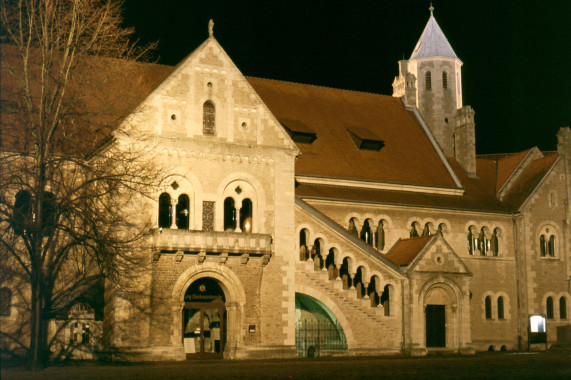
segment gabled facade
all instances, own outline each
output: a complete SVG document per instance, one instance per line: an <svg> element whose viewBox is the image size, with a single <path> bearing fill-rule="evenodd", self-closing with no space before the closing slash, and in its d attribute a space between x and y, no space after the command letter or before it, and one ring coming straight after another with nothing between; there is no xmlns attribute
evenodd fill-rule
<svg viewBox="0 0 571 380"><path fill-rule="evenodd" d="M422 355L432 351L471 353L478 350L513 350L526 346L529 314L546 314L548 343L554 343L556 326L570 324L571 236L571 129L561 128L557 152L542 152L535 148L516 154L475 156L474 111L462 103L461 64L431 12L429 21L409 60L400 62L393 97L243 76L210 32L209 38L175 68L159 68L165 80L148 94L131 120L152 136L167 174L153 200L141 206L140 213L151 214L156 228L148 252L149 270L140 280L140 294L135 300L106 283L101 350L130 360L158 360L213 356L232 358L397 354Z"/></svg>

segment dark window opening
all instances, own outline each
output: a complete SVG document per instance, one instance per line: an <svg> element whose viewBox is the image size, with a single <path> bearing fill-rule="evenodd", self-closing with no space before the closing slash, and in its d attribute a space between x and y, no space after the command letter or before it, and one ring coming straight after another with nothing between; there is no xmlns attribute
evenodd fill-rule
<svg viewBox="0 0 571 380"><path fill-rule="evenodd" d="M390 316L391 314L391 296L392 298L391 291L391 286L387 284L384 288L381 296L380 301L384 308L384 315L386 316Z"/></svg>
<svg viewBox="0 0 571 380"><path fill-rule="evenodd" d="M236 212L234 198L229 197L224 200L224 231L235 231L236 227Z"/></svg>
<svg viewBox="0 0 571 380"><path fill-rule="evenodd" d="M188 195L184 194L179 196L178 201L176 207L176 224L178 229L189 229L189 216L190 214L189 209L190 203Z"/></svg>
<svg viewBox="0 0 571 380"><path fill-rule="evenodd" d="M559 305L560 319L563 320L567 319L567 304L566 299L565 297L561 297L559 301Z"/></svg>
<svg viewBox="0 0 571 380"><path fill-rule="evenodd" d="M378 224L376 232L376 248L379 250L383 250L385 246L385 232L384 227L382 219Z"/></svg>
<svg viewBox="0 0 571 380"><path fill-rule="evenodd" d="M498 319L503 320L504 318L504 301L502 296L499 296L497 300L498 318Z"/></svg>
<svg viewBox="0 0 571 380"><path fill-rule="evenodd" d="M547 319L553 319L554 317L554 310L553 299L552 297L548 297L546 301L546 311Z"/></svg>
<svg viewBox="0 0 571 380"><path fill-rule="evenodd" d="M369 225L369 221L367 219L364 223L363 227L360 234L360 239L367 243L367 244L372 245L372 236L371 229Z"/></svg>
<svg viewBox="0 0 571 380"><path fill-rule="evenodd" d="M13 227L15 235L23 235L24 231L28 230L33 220L32 205L32 197L29 191L23 190L17 193L14 206L13 217Z"/></svg>
<svg viewBox="0 0 571 380"><path fill-rule="evenodd" d="M282 125L286 131L290 136L294 142L299 143L310 144L315 141L317 137L315 132L310 128L302 122L298 120L284 120L280 121Z"/></svg>
<svg viewBox="0 0 571 380"><path fill-rule="evenodd" d="M351 234L355 236L358 236L358 231L356 226L356 222L355 218L351 218L349 222L349 224L348 229Z"/></svg>
<svg viewBox="0 0 571 380"><path fill-rule="evenodd" d="M250 233L252 232L252 226L253 220L252 222L253 208L252 201L247 198L242 201L242 206L240 212L240 227L243 232Z"/></svg>
<svg viewBox="0 0 571 380"><path fill-rule="evenodd" d="M419 234L415 223L414 221L411 225L410 236L411 238L415 237L419 237Z"/></svg>
<svg viewBox="0 0 571 380"><path fill-rule="evenodd" d="M428 70L425 74L425 88L428 92L429 91L432 89L431 82L431 72L429 71Z"/></svg>
<svg viewBox="0 0 571 380"><path fill-rule="evenodd" d="M485 318L488 319L492 319L492 306L491 297L489 296L488 295L485 299Z"/></svg>
<svg viewBox="0 0 571 380"><path fill-rule="evenodd" d="M443 89L448 89L448 77L446 72L442 72L442 79L443 85Z"/></svg>
<svg viewBox="0 0 571 380"><path fill-rule="evenodd" d="M171 198L168 193L162 193L159 197L159 227L164 228L170 228L172 224L172 213Z"/></svg>
<svg viewBox="0 0 571 380"><path fill-rule="evenodd" d="M0 289L0 316L9 316L11 313L12 293L10 289L5 287Z"/></svg>
<svg viewBox="0 0 571 380"><path fill-rule="evenodd" d="M555 257L555 236L553 235L551 235L549 239L548 250L548 255L551 257Z"/></svg>

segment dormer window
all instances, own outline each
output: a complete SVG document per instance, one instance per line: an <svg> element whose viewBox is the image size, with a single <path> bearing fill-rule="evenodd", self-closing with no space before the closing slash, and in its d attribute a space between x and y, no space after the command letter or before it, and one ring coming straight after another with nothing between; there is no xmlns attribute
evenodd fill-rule
<svg viewBox="0 0 571 380"><path fill-rule="evenodd" d="M380 151L384 145L384 141L383 141L374 133L365 128L355 127L350 127L352 128L347 128L347 130L359 150L363 150Z"/></svg>
<svg viewBox="0 0 571 380"><path fill-rule="evenodd" d="M290 136L294 142L298 143L311 144L315 141L317 137L315 132L310 128L302 122L298 120L280 120L280 122L286 131Z"/></svg>
<svg viewBox="0 0 571 380"><path fill-rule="evenodd" d="M203 135L215 135L216 132L215 127L215 107L214 103L210 101L206 101L203 106Z"/></svg>

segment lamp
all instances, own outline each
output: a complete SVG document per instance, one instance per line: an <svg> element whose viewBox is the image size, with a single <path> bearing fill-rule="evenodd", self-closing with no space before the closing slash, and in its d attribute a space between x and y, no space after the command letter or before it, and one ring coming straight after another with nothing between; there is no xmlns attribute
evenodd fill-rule
<svg viewBox="0 0 571 380"><path fill-rule="evenodd" d="M244 220L243 231L246 233L251 233L252 231L252 221L251 217L249 217Z"/></svg>

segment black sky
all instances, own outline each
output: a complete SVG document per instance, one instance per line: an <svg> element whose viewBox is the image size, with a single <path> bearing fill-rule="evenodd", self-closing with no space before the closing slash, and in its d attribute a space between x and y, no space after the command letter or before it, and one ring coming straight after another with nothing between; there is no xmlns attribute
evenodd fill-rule
<svg viewBox="0 0 571 380"><path fill-rule="evenodd" d="M428 20L430 0L414 0L339 1L333 0L217 0L125 0L125 25L134 26L141 42L159 40L158 63L175 65L194 50L208 37L207 26L209 18L215 21L214 35L241 71L245 75L392 95L392 82L397 72L397 60L409 57ZM570 125L571 107L571 0L473 0L433 0L434 16L458 56L463 62L463 84L464 104L472 106L476 112L477 153L517 152L536 145L543 150L554 150L556 146L556 132L561 127Z"/></svg>

